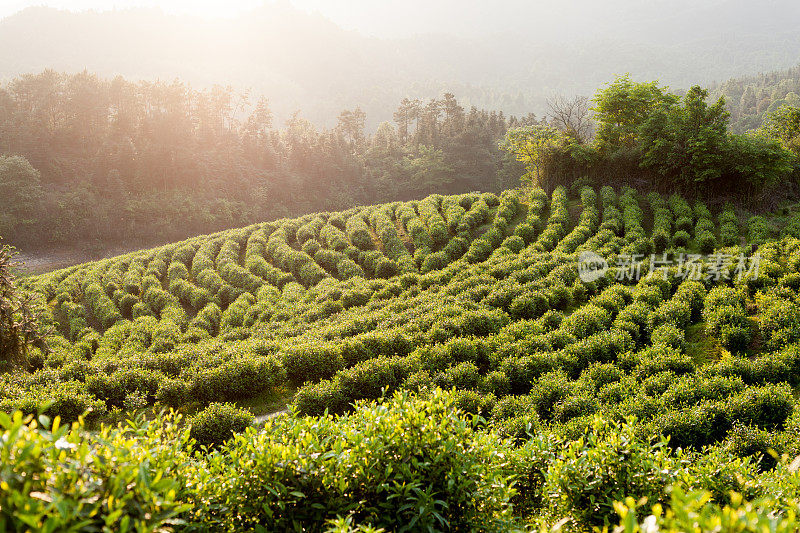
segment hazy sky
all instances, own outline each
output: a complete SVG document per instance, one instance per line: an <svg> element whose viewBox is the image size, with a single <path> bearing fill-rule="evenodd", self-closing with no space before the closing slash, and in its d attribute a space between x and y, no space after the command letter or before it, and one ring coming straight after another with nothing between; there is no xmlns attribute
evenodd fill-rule
<svg viewBox="0 0 800 533"><path fill-rule="evenodd" d="M610 17L616 20L635 19L645 13L649 16L655 13L668 16L690 5L713 5L724 0L507 0L491 2L487 0L266 0L271 3L289 4L309 12L318 12L340 26L374 36L401 37L422 33L439 33L471 36L479 27L484 33L504 33L508 31L520 31L541 37L555 30L579 32L591 31L593 21ZM206 17L233 17L259 6L263 0L0 0L0 17L5 17L29 6L43 5L76 11L122 9L134 7L159 7L167 12L198 15Z"/></svg>

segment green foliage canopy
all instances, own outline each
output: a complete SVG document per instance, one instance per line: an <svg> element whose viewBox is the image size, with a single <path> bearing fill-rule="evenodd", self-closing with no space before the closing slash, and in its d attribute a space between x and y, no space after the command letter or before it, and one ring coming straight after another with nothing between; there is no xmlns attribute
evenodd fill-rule
<svg viewBox="0 0 800 533"><path fill-rule="evenodd" d="M636 145L641 127L650 115L664 108L669 108L677 102L677 97L667 91L667 87L659 87L657 82L641 83L632 81L629 74L618 78L606 87L598 91L594 97L592 110L599 125L595 141L597 147L602 151L616 149L623 146L632 147Z"/></svg>
<svg viewBox="0 0 800 533"><path fill-rule="evenodd" d="M21 156L0 156L0 234L11 234L18 225L31 224L41 201L42 195L40 184L40 173L32 167L28 160Z"/></svg>

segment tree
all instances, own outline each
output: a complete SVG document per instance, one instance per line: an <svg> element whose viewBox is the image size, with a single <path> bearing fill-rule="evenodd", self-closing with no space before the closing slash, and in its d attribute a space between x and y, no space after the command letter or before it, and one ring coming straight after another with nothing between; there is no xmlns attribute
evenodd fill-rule
<svg viewBox="0 0 800 533"><path fill-rule="evenodd" d="M654 169L663 176L685 185L716 180L723 174L723 158L728 137L727 133L728 115L722 97L710 107L706 102L708 91L694 85L683 99L683 106L663 107L653 110L638 130L639 144L642 155L641 167Z"/></svg>
<svg viewBox="0 0 800 533"><path fill-rule="evenodd" d="M432 97L425 106L420 109L414 141L418 145L422 145L439 146L440 126L440 117L442 113L442 102Z"/></svg>
<svg viewBox="0 0 800 533"><path fill-rule="evenodd" d="M458 103L455 97L452 93L444 93L441 107L445 115L442 125L442 133L446 136L451 138L456 136L463 131L465 124L465 116L464 109Z"/></svg>
<svg viewBox="0 0 800 533"><path fill-rule="evenodd" d="M4 234L12 234L22 225L31 224L35 217L42 198L39 172L31 166L27 159L21 156L0 156L0 231Z"/></svg>
<svg viewBox="0 0 800 533"><path fill-rule="evenodd" d="M45 353L49 351L39 331L38 318L32 309L30 297L24 297L17 288L12 270L17 265L13 261L15 251L11 246L0 244L0 367L12 367L26 363L28 347L32 345L38 347Z"/></svg>
<svg viewBox="0 0 800 533"><path fill-rule="evenodd" d="M526 173L523 178L534 184L542 186L542 170L554 149L565 144L567 140L563 134L553 127L544 125L534 125L509 129L505 138L501 143L501 147L510 153L514 154L517 160L525 165Z"/></svg>
<svg viewBox="0 0 800 533"><path fill-rule="evenodd" d="M766 186L774 184L790 173L792 169L789 152L776 140L756 135L730 135L723 154L724 182L730 184L728 188L734 190L740 194L751 196L758 193Z"/></svg>
<svg viewBox="0 0 800 533"><path fill-rule="evenodd" d="M790 169L788 154L777 142L758 137L734 135L727 133L729 116L722 97L710 106L706 101L709 91L696 86L690 89L683 99L683 104L655 110L639 130L639 148L642 155L641 166L655 171L673 185L683 186L688 189L700 187L707 192L716 191L728 194L755 194L765 186L775 182Z"/></svg>
<svg viewBox="0 0 800 533"><path fill-rule="evenodd" d="M643 83L632 82L629 74L618 78L605 88L598 91L592 100L595 104L591 109L599 126L595 140L598 150L609 151L622 147L632 147L636 145L640 128L653 112L659 109L665 110L676 104L678 100L677 96L668 93L666 87L658 87L657 82Z"/></svg>
<svg viewBox="0 0 800 533"><path fill-rule="evenodd" d="M567 98L560 95L547 99L548 113L551 125L578 143L584 143L589 141L593 134L594 126L589 113L589 98L582 96L576 96L572 98Z"/></svg>
<svg viewBox="0 0 800 533"><path fill-rule="evenodd" d="M419 118L421 103L418 99L411 100L405 97L401 102L398 108L394 113L393 117L395 122L398 124L400 140L404 143L407 141L410 133L409 129L412 121L420 119Z"/></svg>
<svg viewBox="0 0 800 533"><path fill-rule="evenodd" d="M358 107L352 111L348 110L342 111L338 117L338 123L337 128L346 138L350 143L357 147L363 143L364 139L364 131L366 118L366 114Z"/></svg>
<svg viewBox="0 0 800 533"><path fill-rule="evenodd" d="M445 163L442 150L420 144L416 154L409 155L404 158L403 166L410 178L412 187L423 194L440 192L453 181L453 168Z"/></svg>
<svg viewBox="0 0 800 533"><path fill-rule="evenodd" d="M796 156L800 157L800 107L782 106L778 110L771 113L766 117L766 121L761 131L767 135L779 141L783 147L790 151Z"/></svg>

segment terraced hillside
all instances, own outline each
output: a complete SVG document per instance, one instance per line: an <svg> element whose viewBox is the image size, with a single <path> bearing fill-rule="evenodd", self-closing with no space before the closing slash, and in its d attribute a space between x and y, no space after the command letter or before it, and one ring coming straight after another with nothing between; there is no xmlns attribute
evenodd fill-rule
<svg viewBox="0 0 800 533"><path fill-rule="evenodd" d="M197 402L236 401L333 379L301 388L297 399L304 412L343 411L351 400L379 396L381 387L417 386L429 382L476 391L474 401L491 402L530 391L544 373L551 379L577 379L584 371L629 353L628 370L641 364L638 350L650 349L647 376L667 369L691 371L699 362L726 375L746 364L746 357L796 340L774 309L793 302L797 242L788 240L763 245L762 275L744 282L684 279L673 265L670 276L646 276L649 253L709 253L716 249L766 241L771 230L760 216L741 222L731 210L714 217L702 203L691 206L681 198L638 197L633 190L585 189L573 200L560 188L549 198L541 191L430 197L418 202L398 203L260 224L28 278L27 285L41 295L54 334L49 340L53 353L33 357L36 372L4 376L3 407L33 410L36 403L56 399L49 412L71 419L91 405L96 417L111 409L140 407L157 402L176 407ZM643 279L617 283L613 267L605 278L586 284L578 278L576 254L589 249L608 259L641 253ZM596 402L580 396L578 415L594 411ZM550 407L539 409L539 417L568 420L572 415L552 413ZM746 246L724 250L733 256L752 251ZM359 385L368 376L373 387ZM731 351L734 359L719 360Z"/></svg>
<svg viewBox="0 0 800 533"><path fill-rule="evenodd" d="M777 462L766 450L798 455L800 423L793 390L800 382L800 250L798 217L745 217L729 208L714 214L702 203L634 191L585 188L572 197L561 187L548 197L542 190L443 196L259 224L25 279L25 286L37 294L51 330L49 354L34 352L30 371L0 375L0 407L75 419L88 408L92 420L112 420L120 413L168 405L191 413L213 402L232 402L252 407L281 398L292 400L300 414L346 413L356 401L376 399L394 390L456 389L453 401L463 412L479 414L492 431L521 443L540 431L571 441L596 424L596 413L611 421L630 420L635 434L669 437L669 448L695 449L716 444L751 463L741 471L769 470ZM578 257L592 250L612 267L593 282L580 279ZM607 506L575 519L584 526L601 525L613 511ZM716 488L718 494L743 488L734 476ZM644 260L634 270L624 266L631 257ZM530 495L526 505L548 506Z"/></svg>

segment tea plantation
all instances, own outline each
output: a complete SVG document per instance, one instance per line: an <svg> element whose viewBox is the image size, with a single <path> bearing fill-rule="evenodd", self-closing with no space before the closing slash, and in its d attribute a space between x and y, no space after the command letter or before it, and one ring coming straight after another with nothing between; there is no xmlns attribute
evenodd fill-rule
<svg viewBox="0 0 800 533"><path fill-rule="evenodd" d="M800 217L789 212L752 216L730 207L712 211L702 203L619 188L582 188L441 196L254 225L23 279L44 317L49 350L32 350L28 368L0 373L0 530L275 531L521 531L617 529L621 531L797 531L800 506L800 410L796 409L800 364ZM607 262L609 269L586 282L578 263L589 251ZM289 402L290 412L253 425L253 413Z"/></svg>

